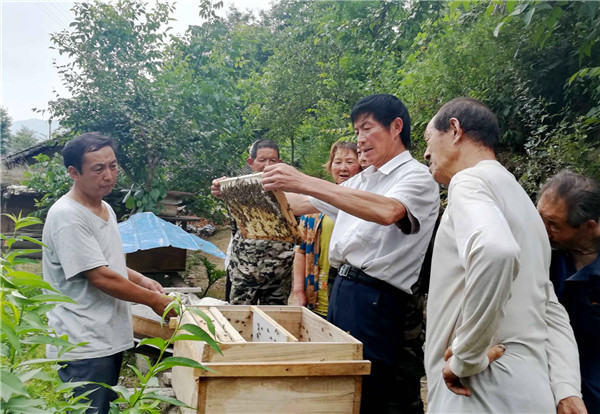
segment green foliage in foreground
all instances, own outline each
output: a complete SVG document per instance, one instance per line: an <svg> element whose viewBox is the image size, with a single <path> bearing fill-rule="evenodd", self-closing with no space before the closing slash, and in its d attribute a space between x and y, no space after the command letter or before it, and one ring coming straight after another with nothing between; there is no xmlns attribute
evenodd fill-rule
<svg viewBox="0 0 600 414"><path fill-rule="evenodd" d="M140 413L160 414L159 405L164 402L183 407L193 408L174 398L147 391L149 381L159 373L176 366L204 369L208 369L199 362L189 358L171 356L165 358L165 352L176 341L182 340L193 341L203 341L216 351L221 353L217 343L214 339L215 329L211 319L197 308L187 308L182 305L180 295L166 308L163 314L163 319L171 309L175 309L176 313L181 316L178 321L183 320L183 315L188 311L201 317L206 323L210 333L205 331L197 325L178 323L172 336L166 340L162 338L143 338L137 346L151 346L157 348L159 352L157 362L153 364L148 357L142 355L149 367L148 371L144 374L134 365L126 365L136 374L137 382L132 392L123 386L111 386L100 384L115 391L119 396L111 405L110 413L114 414L123 413L135 414Z"/></svg>
<svg viewBox="0 0 600 414"><path fill-rule="evenodd" d="M38 275L19 269L19 265L32 262L22 256L41 251L37 249L13 249L12 246L19 241L28 241L41 246L40 242L29 237L17 235L20 229L42 222L37 218L3 214L15 224L15 232L12 236L0 235L5 247L1 257L0 296L1 325L0 334L1 342L0 346L1 364L0 372L1 412L30 414L39 413L62 412L84 413L89 404L84 403L81 397L73 398L72 391L78 384L63 384L56 375L51 375L43 369L50 367L55 370L60 361L42 358L28 359L31 355L39 354L39 350L50 344L59 347L59 356L77 346L68 342L67 337L59 337L47 325L45 314L58 303L74 303L71 299L57 292Z"/></svg>
<svg viewBox="0 0 600 414"><path fill-rule="evenodd" d="M59 358L65 353L82 344L71 344L66 336L57 336L53 329L49 328L45 314L59 303L75 303L72 299L57 292L40 275L20 269L20 265L36 262L22 256L40 251L40 249L13 249L15 242L27 241L42 247L42 243L30 237L19 235L19 230L32 225L41 224L41 219L34 217L25 217L4 214L15 224L14 235L0 235L4 248L1 256L0 295L1 326L0 331L0 412L13 414L84 413L89 405L84 395L73 397L73 389L86 383L80 382L62 383L56 372L63 360L43 358L46 345L57 345ZM142 339L138 346L150 345L159 349L159 358L154 365L147 359L149 370L144 376L136 367L129 365L138 378L132 393L125 387L99 384L113 389L120 397L111 404L111 413L160 413L158 406L163 402L181 406L187 406L179 400L147 391L149 380L159 372L178 366L206 369L203 365L191 359L182 357L165 357L165 351L177 340L203 341L220 353L218 345L214 339L214 326L210 318L196 308L184 308L178 296L164 311L163 317L173 308L179 316L188 311L197 314L206 321L209 332L193 324L178 324L173 335L169 339L155 338Z"/></svg>

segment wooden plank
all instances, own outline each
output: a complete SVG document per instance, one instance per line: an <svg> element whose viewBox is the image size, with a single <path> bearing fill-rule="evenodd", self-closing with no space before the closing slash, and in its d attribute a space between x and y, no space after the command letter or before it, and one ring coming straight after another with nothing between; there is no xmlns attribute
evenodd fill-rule
<svg viewBox="0 0 600 414"><path fill-rule="evenodd" d="M237 343L221 344L220 348L224 355L219 354L210 347L205 347L202 361L208 362L249 362L270 361L274 362L279 361L312 361L316 360L325 361L354 360L362 359L362 344L349 343L283 342L264 342L260 343L254 342L248 342L244 343Z"/></svg>
<svg viewBox="0 0 600 414"><path fill-rule="evenodd" d="M352 412L354 414L359 414L360 412L360 404L362 396L362 376L357 376L355 377L354 378L354 383L355 387L354 392L354 402Z"/></svg>
<svg viewBox="0 0 600 414"><path fill-rule="evenodd" d="M253 325L253 342L296 342L298 341L294 336L269 316L257 307L253 306L252 308L253 316L252 327Z"/></svg>
<svg viewBox="0 0 600 414"><path fill-rule="evenodd" d="M258 306L262 311L268 315L300 341L304 341L301 339L302 331L302 306L271 306L267 305L265 306Z"/></svg>
<svg viewBox="0 0 600 414"><path fill-rule="evenodd" d="M207 393L209 382L208 378L196 378L198 390L197 397L197 406L196 404L197 409L196 414L205 414L207 405Z"/></svg>
<svg viewBox="0 0 600 414"><path fill-rule="evenodd" d="M227 332L220 323L216 322L212 316L212 315L209 311L207 314L212 320L215 331L215 339L220 343L227 343L236 342L231 338ZM209 332L206 322L202 318L195 316L197 320L202 322L202 328ZM200 324L201 322L197 322Z"/></svg>
<svg viewBox="0 0 600 414"><path fill-rule="evenodd" d="M200 363L204 361L205 348L211 348L205 342L201 341L196 341L180 340L174 342L174 355L179 356L184 356L192 359ZM184 333L183 329L180 333ZM184 316L184 322L186 323Z"/></svg>
<svg viewBox="0 0 600 414"><path fill-rule="evenodd" d="M163 291L166 293L174 292L183 293L203 293L205 289L201 287L163 287Z"/></svg>
<svg viewBox="0 0 600 414"><path fill-rule="evenodd" d="M176 398L193 407L198 407L198 394L197 377L194 373L194 369L190 367L176 366L172 368L172 386L175 392ZM188 346L186 343L192 341L176 341L174 344L174 355L190 355L189 349L183 350L181 349ZM181 407L181 412L185 414L191 414L197 411Z"/></svg>
<svg viewBox="0 0 600 414"><path fill-rule="evenodd" d="M262 305L258 307L278 323L295 337L299 338L301 333L302 307L297 306ZM252 341L252 311L250 305L228 305L224 306L215 306L238 332L239 332L246 341Z"/></svg>
<svg viewBox="0 0 600 414"><path fill-rule="evenodd" d="M222 324L216 321L214 316L211 312L209 307L199 306L195 308L197 308L210 318L215 329L215 333L214 338L217 342L237 342L229 334L227 330L222 326ZM188 312L195 324L210 334L207 322L200 316L192 312ZM233 328L227 328L233 331Z"/></svg>
<svg viewBox="0 0 600 414"><path fill-rule="evenodd" d="M186 314L191 320L190 324L191 323L192 323L198 326L210 334L210 333L207 322L201 317L191 312L187 312ZM208 308L204 307L198 307L200 310L206 314L208 314Z"/></svg>
<svg viewBox="0 0 600 414"><path fill-rule="evenodd" d="M132 315L134 337L139 338L150 338L159 337L163 339L168 340L172 336L175 331L166 323L161 324L157 321L141 317L136 315Z"/></svg>
<svg viewBox="0 0 600 414"><path fill-rule="evenodd" d="M359 341L336 326L328 322L306 308L302 308L302 332L301 337L303 341L312 342L346 342L361 343Z"/></svg>
<svg viewBox="0 0 600 414"><path fill-rule="evenodd" d="M325 361L281 362L262 362L208 363L204 365L213 371L204 370L197 368L194 371L194 375L201 377L268 377L319 376L333 376L366 375L370 374L371 362L366 360L361 360L357 361Z"/></svg>
<svg viewBox="0 0 600 414"><path fill-rule="evenodd" d="M246 342L239 332L233 327L223 315L216 307L210 307L209 310L213 320L215 324L221 326L224 331L226 332L230 339L230 342Z"/></svg>
<svg viewBox="0 0 600 414"><path fill-rule="evenodd" d="M234 329L248 342L252 342L252 318L253 314L249 306L237 305L235 306L220 306L216 307L223 315Z"/></svg>
<svg viewBox="0 0 600 414"><path fill-rule="evenodd" d="M267 378L245 377L247 378L210 378L208 383L206 412L213 414L283 413L288 414L347 414L352 412L354 401L354 377L289 377Z"/></svg>
<svg viewBox="0 0 600 414"><path fill-rule="evenodd" d="M176 329L180 324L180 317L171 317L169 320L168 324L169 328L174 329Z"/></svg>

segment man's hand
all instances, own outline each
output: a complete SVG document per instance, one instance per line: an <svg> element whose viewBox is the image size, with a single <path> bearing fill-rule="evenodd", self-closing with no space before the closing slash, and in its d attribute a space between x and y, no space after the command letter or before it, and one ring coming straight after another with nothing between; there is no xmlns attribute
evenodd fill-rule
<svg viewBox="0 0 600 414"><path fill-rule="evenodd" d="M571 396L560 400L557 409L557 414L587 414L588 412L586 408L584 403L581 398L575 396Z"/></svg>
<svg viewBox="0 0 600 414"><path fill-rule="evenodd" d="M264 168L262 179L263 188L267 191L275 191L273 190L285 191L295 193L301 193L306 183L311 177L307 176L291 166L283 163L273 164Z"/></svg>
<svg viewBox="0 0 600 414"><path fill-rule="evenodd" d="M158 282L152 279L145 276L141 276L143 277L136 283L140 286L160 294L164 294L164 291L162 285Z"/></svg>
<svg viewBox="0 0 600 414"><path fill-rule="evenodd" d="M450 368L449 360L447 360L442 370L443 379L448 389L452 392L458 395L463 395L467 397L471 397L471 390L466 387L460 382L460 378L454 374Z"/></svg>
<svg viewBox="0 0 600 414"><path fill-rule="evenodd" d="M161 295L157 297L157 298L153 303L151 307L156 314L162 317L165 309L174 299L168 296ZM176 317L178 316L174 309L171 309L164 319L168 319L167 320L171 317Z"/></svg>
<svg viewBox="0 0 600 414"><path fill-rule="evenodd" d="M450 368L450 364L449 360L453 355L452 347L448 347L444 354L444 359L446 362L442 370L442 375L446 385L450 391L458 395L463 395L467 397L471 397L471 390L466 387L460 382L460 378L454 374ZM490 348L487 352L489 363L491 363L502 356L506 350L503 344L499 344Z"/></svg>
<svg viewBox="0 0 600 414"><path fill-rule="evenodd" d="M219 178L212 181L211 190L211 194L215 197L220 199L222 195L221 196L220 181L221 181L228 178L224 176Z"/></svg>

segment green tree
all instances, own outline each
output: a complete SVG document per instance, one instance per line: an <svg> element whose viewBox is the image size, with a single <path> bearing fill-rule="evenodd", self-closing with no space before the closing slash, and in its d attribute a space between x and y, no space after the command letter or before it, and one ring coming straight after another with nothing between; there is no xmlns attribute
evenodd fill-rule
<svg viewBox="0 0 600 414"><path fill-rule="evenodd" d="M12 117L8 114L8 110L5 108L0 106L0 154L4 155L9 152L9 144L11 137L10 128L12 125Z"/></svg>
<svg viewBox="0 0 600 414"><path fill-rule="evenodd" d="M37 191L41 196L39 199L35 199L35 203L38 210L33 214L37 217L45 218L50 208L54 203L71 189L73 182L64 165L62 155L54 154L52 158L44 154L40 154L34 157L36 161L24 174L23 184Z"/></svg>
<svg viewBox="0 0 600 414"><path fill-rule="evenodd" d="M222 23L213 12L220 4L212 5L209 0L200 1L200 12L208 21L201 26L193 26L183 39L169 34L167 26L174 7L171 2L157 2L149 12L141 0L109 4L99 1L74 5L75 18L70 29L56 34L52 38L60 53L70 55L71 63L57 67L71 98L57 98L49 104L54 118L61 118L61 123L76 132L95 130L110 136L118 142L117 158L131 185L131 192L126 196L127 206L136 210L158 211L157 203L166 193L167 188L193 191L207 196L210 181L228 168L232 144L237 141L240 125L239 94L232 87L233 80L225 63L227 56L211 46L224 44L220 37Z"/></svg>
<svg viewBox="0 0 600 414"><path fill-rule="evenodd" d="M166 2L157 2L151 11L146 11L143 1L121 1L111 4L96 1L91 3L76 3L73 9L75 16L70 28L51 36L59 52L72 58L69 63L57 67L71 98L59 98L49 103L54 118L61 118L62 124L76 132L99 131L109 135L118 142L117 156L123 170L134 188L132 200L136 209L149 210L156 209L156 202L166 194L165 167L173 157L186 152L189 134L184 132L198 127L186 115L181 102L188 103L187 94L190 79L184 62L169 55L167 26L173 6Z"/></svg>
<svg viewBox="0 0 600 414"><path fill-rule="evenodd" d="M24 126L21 127L15 134L11 136L8 145L8 152L13 153L29 148L33 146L39 142L37 136L37 132L31 129Z"/></svg>
<svg viewBox="0 0 600 414"><path fill-rule="evenodd" d="M233 174L243 163L249 143L258 138L271 138L280 144L283 159L310 173L323 175L320 165L326 160L330 144L340 138L353 139L348 117L353 104L366 94L386 92L398 95L409 107L413 120L413 153L418 159L424 150L422 135L427 121L444 102L463 94L483 100L498 114L502 129L501 157L530 188L559 166L581 167L592 174L597 163L600 103L600 54L598 50L599 5L592 2L499 2L422 2L313 2L281 0L258 16L233 9L223 18L216 13L223 3L199 0L199 12L203 22L178 37L168 35L167 27L172 8L168 3L157 3L149 13L140 0L107 4L97 1L75 6L75 20L70 29L53 36L59 52L70 55L72 61L59 69L72 98L59 98L50 104L54 117L62 117L62 123L73 131L96 130L110 134L119 144L118 158L133 190L127 202L137 209L151 209L168 188L197 193L195 209L210 217L216 206L208 191L212 178ZM518 163L542 166L547 151L560 159L534 172L520 169ZM579 143L577 147L558 144L555 137ZM581 149L584 159L570 152ZM552 151L551 145L559 145L561 151Z"/></svg>
<svg viewBox="0 0 600 414"><path fill-rule="evenodd" d="M422 18L422 14L414 13L403 4L390 2L308 2L286 1L275 5L265 22L274 34L277 45L261 73L256 75L245 92L249 95L246 113L255 130L281 144L286 159L310 173L324 175L320 165L326 160L330 145L337 139L353 135L348 125L350 109L360 98L370 93L393 92L389 86L397 76L403 50L411 45L410 37L419 25L414 21Z"/></svg>
<svg viewBox="0 0 600 414"><path fill-rule="evenodd" d="M579 64L579 51L572 46L582 43L587 35L581 24L590 17L576 11L575 7L567 7L565 19L556 29L555 35L547 39L540 54L539 29L533 24L523 26L522 22L515 20L508 22L495 31L505 19L506 8L512 7L516 10L518 3L449 2L442 4L438 13L433 13L421 23L418 33L397 78L397 93L405 98L413 114L416 138L421 137L426 123L443 103L455 97L465 95L482 100L492 108L499 118L502 134L499 156L510 167L533 198L541 182L561 168L569 167L594 175L598 174L598 131L590 117L590 108L597 104L597 84L588 78L585 85L578 79L578 85L568 83ZM543 5L540 14L557 10L550 4L566 6L566 2L556 2ZM588 59L597 60L593 53Z"/></svg>

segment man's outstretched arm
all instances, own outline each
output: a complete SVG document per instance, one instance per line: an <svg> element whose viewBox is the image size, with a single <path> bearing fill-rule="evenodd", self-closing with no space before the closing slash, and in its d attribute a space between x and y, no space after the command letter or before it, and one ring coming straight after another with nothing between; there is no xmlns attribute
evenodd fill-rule
<svg viewBox="0 0 600 414"><path fill-rule="evenodd" d="M288 165L280 163L265 168L263 175L263 186L267 191L274 190L308 195L320 200L361 219L383 225L389 225L397 223L406 216L406 209L403 204L392 198L365 191L348 188L314 177L309 176ZM291 201L292 209L295 203Z"/></svg>

